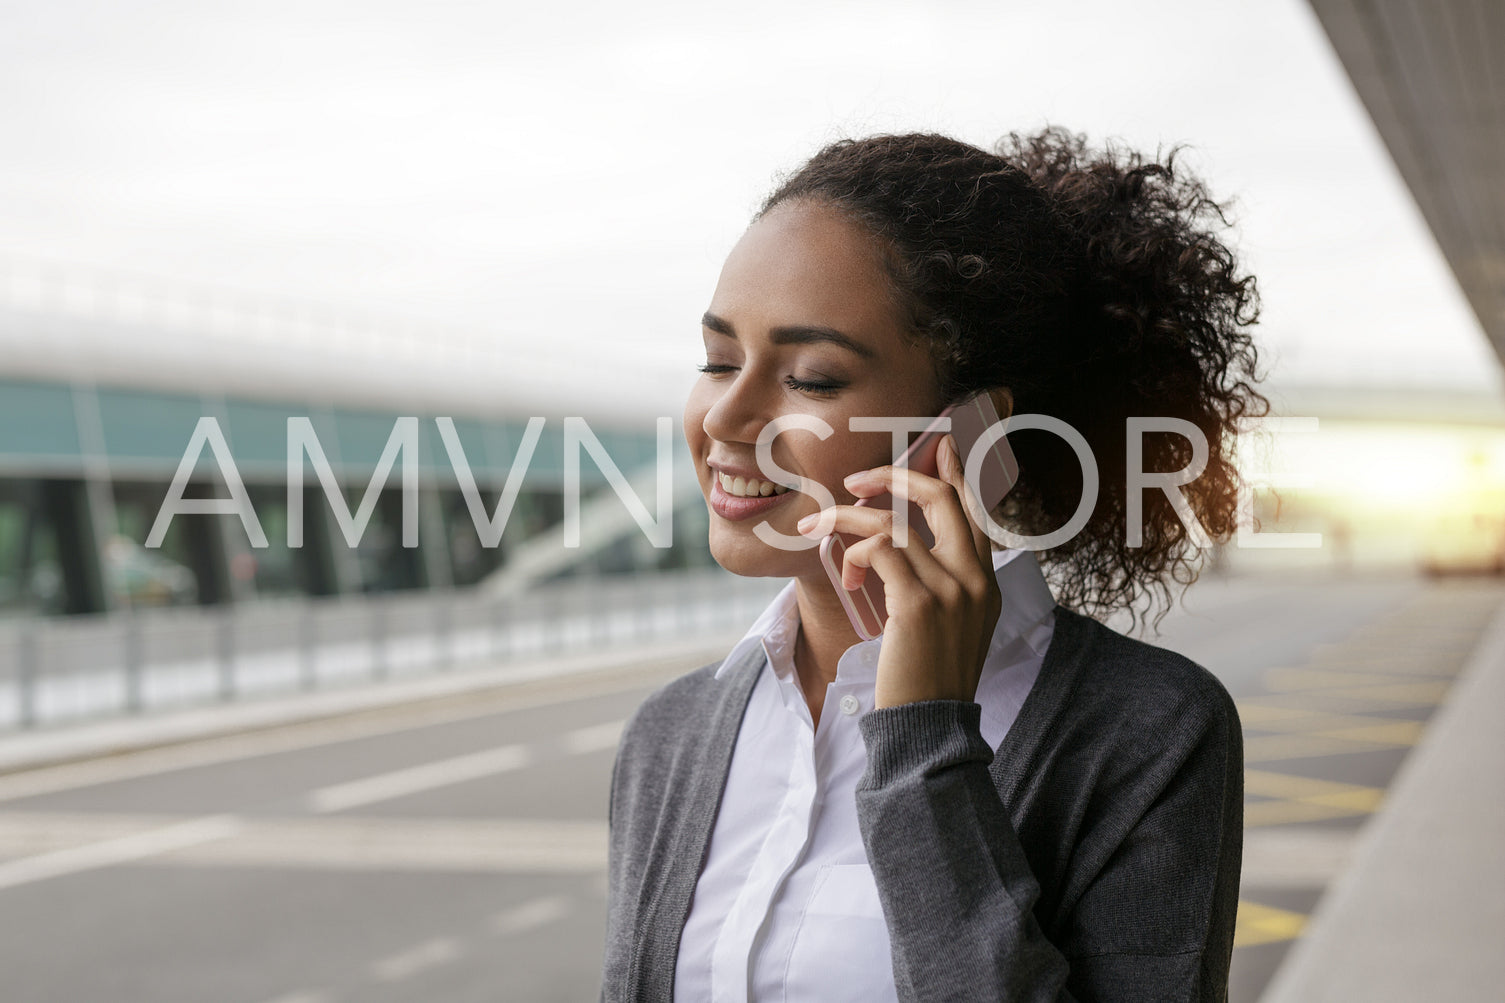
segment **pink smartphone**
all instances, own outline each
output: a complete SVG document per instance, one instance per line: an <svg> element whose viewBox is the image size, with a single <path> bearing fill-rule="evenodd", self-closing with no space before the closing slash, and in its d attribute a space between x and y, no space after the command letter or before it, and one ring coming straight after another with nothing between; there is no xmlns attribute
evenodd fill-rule
<svg viewBox="0 0 1505 1003"><path fill-rule="evenodd" d="M937 451L942 434L939 418L950 418L950 429L964 465L984 432L1000 420L989 395L985 391L942 411L935 422L919 436L895 463L934 477L938 475ZM857 634L868 641L881 635L887 617L881 577L870 568L859 588L849 591L842 586L841 571L845 549L863 538L834 531L821 542L820 553L822 563ZM991 511L1014 485L1018 477L1018 464L1005 437L999 437L990 445L981 465L978 485L970 485L984 511ZM909 503L909 533L917 534L927 548L934 546L934 537L917 504ZM856 505L893 506L892 494L886 493L857 500Z"/></svg>

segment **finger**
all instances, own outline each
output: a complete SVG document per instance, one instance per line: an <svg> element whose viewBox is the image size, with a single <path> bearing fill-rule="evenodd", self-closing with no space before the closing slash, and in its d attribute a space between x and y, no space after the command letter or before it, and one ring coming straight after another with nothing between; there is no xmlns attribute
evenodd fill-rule
<svg viewBox="0 0 1505 1003"><path fill-rule="evenodd" d="M895 523L893 512L888 508L848 505L834 505L815 513L809 514L801 518L797 524L797 530L808 537L822 538L832 532L838 531L855 536L865 537L880 533L894 533Z"/></svg>
<svg viewBox="0 0 1505 1003"><path fill-rule="evenodd" d="M993 558L994 551L991 539L983 528L973 519L970 509L964 500L964 512L971 528L979 562L986 573L982 583L992 616L996 616L1003 602ZM948 434L943 445L949 447L944 458L938 456L938 467L955 486L963 499L967 499L970 494L967 490L962 460L953 437ZM991 642L991 631L980 639L979 658L985 658Z"/></svg>
<svg viewBox="0 0 1505 1003"><path fill-rule="evenodd" d="M991 541L984 530L971 517L971 513L964 502L964 511L973 532L973 538L980 562L986 571L984 586L990 609L1001 610L1002 599L993 562L993 550ZM943 445L947 446L945 458L938 455L938 467L963 498L968 498L962 461L953 437L948 434ZM979 658L985 658L991 642L991 631L980 639Z"/></svg>
<svg viewBox="0 0 1505 1003"><path fill-rule="evenodd" d="M980 584L982 566L991 567L991 557L984 561L978 550L973 525L965 512L956 488L950 482L895 465L885 465L851 475L846 482L847 489L856 492L874 484L893 493L898 500L915 502L920 508L935 537L936 544L931 551L957 577L974 585Z"/></svg>
<svg viewBox="0 0 1505 1003"><path fill-rule="evenodd" d="M842 575L843 586L851 590L860 587L869 569L878 574L883 583L885 594L900 600L910 599L918 591L951 599L961 586L924 547L897 547L890 536L879 534L846 548L843 560Z"/></svg>
<svg viewBox="0 0 1505 1003"><path fill-rule="evenodd" d="M905 520L906 533L903 545L907 546L914 529L911 524L909 504L887 504L883 505L834 505L820 512L807 515L797 523L797 530L808 537L821 538L833 530L864 537L883 532L899 540L899 519Z"/></svg>
<svg viewBox="0 0 1505 1003"><path fill-rule="evenodd" d="M938 466L943 478L958 492L971 532L975 550L985 566L991 567L993 550L990 537L979 523L973 518L968 501L972 496L966 487L964 461L960 455L954 437L949 433L943 436L937 456Z"/></svg>
<svg viewBox="0 0 1505 1003"><path fill-rule="evenodd" d="M893 511L862 506L833 506L829 511L829 522L835 530L861 539L845 548L849 555L854 548L858 551L859 559L854 566L856 570L843 576L845 588L852 589L859 587L865 578L865 569L872 565L862 555L867 553L874 547L891 546L903 553L915 565L924 581L939 585L952 576L940 564L933 553L922 545L899 546L895 538L897 517ZM798 524L801 531L813 533L816 526L812 516L808 516ZM872 541L887 541L886 545ZM873 547L863 547L871 542Z"/></svg>

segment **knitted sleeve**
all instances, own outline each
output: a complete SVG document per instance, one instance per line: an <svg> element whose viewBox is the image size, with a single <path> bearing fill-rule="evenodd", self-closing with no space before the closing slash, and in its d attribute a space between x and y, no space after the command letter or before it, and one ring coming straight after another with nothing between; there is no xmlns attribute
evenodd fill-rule
<svg viewBox="0 0 1505 1003"><path fill-rule="evenodd" d="M1034 913L1041 888L987 768L994 755L978 731L981 707L973 702L934 700L874 710L859 720L869 763L856 794L861 831L889 928L896 986L903 1000L1116 1001L1226 1000L1242 836L1242 740L1232 703L1181 723L1184 734L1154 737L1164 750L1142 770L1146 782L1127 784L1112 797L1095 796L1082 785L1060 784L1063 814L1082 813L1080 832L1114 834L1115 847L1079 855L1091 873L1069 874L1065 885L1081 889L1050 940Z"/></svg>

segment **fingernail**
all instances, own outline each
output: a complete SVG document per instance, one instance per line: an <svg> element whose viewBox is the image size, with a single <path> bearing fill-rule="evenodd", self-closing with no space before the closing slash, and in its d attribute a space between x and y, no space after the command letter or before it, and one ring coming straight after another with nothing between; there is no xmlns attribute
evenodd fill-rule
<svg viewBox="0 0 1505 1003"><path fill-rule="evenodd" d="M801 518L797 524L797 528L802 531L806 530L813 526L818 518L817 514L812 513Z"/></svg>
<svg viewBox="0 0 1505 1003"><path fill-rule="evenodd" d="M849 487L865 478L869 471L865 470L852 473L843 479L843 484Z"/></svg>

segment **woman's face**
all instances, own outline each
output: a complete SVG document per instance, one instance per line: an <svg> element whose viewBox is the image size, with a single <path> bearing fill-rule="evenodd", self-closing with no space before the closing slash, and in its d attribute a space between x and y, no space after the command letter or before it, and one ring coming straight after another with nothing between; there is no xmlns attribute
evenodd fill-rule
<svg viewBox="0 0 1505 1003"><path fill-rule="evenodd" d="M799 428L781 432L772 444L771 459L788 473L823 484L839 505L856 501L841 482L850 473L893 461L892 433L849 430L850 417L932 416L942 408L934 364L923 349L904 338L872 237L824 205L796 201L781 203L747 229L726 260L703 323L707 368L688 397L684 415L684 432L710 512L709 548L720 565L736 573L751 576L822 576L817 548L791 551L764 542L753 531L765 519L772 530L795 538L798 519L820 509L816 498L797 491L753 499L723 489L720 472L746 477L762 478L755 455L759 433L767 423L782 416L805 415L821 419L834 430L826 440Z"/></svg>

